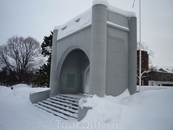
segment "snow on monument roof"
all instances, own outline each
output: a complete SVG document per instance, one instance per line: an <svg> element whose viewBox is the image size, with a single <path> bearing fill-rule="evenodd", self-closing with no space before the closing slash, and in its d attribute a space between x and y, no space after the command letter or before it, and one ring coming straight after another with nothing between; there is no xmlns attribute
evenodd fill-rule
<svg viewBox="0 0 173 130"><path fill-rule="evenodd" d="M108 10L110 10L117 13L127 17L131 17L136 16L134 12L125 11L117 8L109 4L107 0L93 0L93 6L99 4L100 4L104 5L108 7Z"/></svg>
<svg viewBox="0 0 173 130"><path fill-rule="evenodd" d="M133 12L122 10L113 6L109 4L107 0L93 0L93 6L99 4L101 4L107 6L108 10L112 11L127 17L131 17L136 16L134 12Z"/></svg>
<svg viewBox="0 0 173 130"><path fill-rule="evenodd" d="M90 9L79 15L68 22L60 26L56 26L55 25L54 30L58 30L58 39L60 39L79 30L84 28L90 25L91 25L92 18L91 15L92 12L90 11L92 11L91 8Z"/></svg>
<svg viewBox="0 0 173 130"><path fill-rule="evenodd" d="M92 19L92 8L90 8L90 9L79 15L68 22L64 24L59 26L55 26L54 29L54 30L58 30L58 39L60 39L75 32L88 26L91 25ZM112 6L112 5L109 4L107 0L93 0L93 6L96 5L101 4L107 6L107 9L118 14L122 15L126 17L134 17L136 16L134 12L125 11Z"/></svg>
<svg viewBox="0 0 173 130"><path fill-rule="evenodd" d="M107 0L93 0L93 6L98 4L102 4L108 6L108 4Z"/></svg>

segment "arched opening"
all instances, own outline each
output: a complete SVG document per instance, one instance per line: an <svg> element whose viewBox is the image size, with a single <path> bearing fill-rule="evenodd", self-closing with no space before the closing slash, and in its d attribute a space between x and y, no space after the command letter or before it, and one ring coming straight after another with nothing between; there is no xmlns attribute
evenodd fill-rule
<svg viewBox="0 0 173 130"><path fill-rule="evenodd" d="M60 79L59 77L60 83L59 85L60 89L60 93L65 94L73 94L86 93L85 91L87 90L85 89L86 83L86 77L87 79L89 76L87 73L87 77L86 76L86 70L90 63L88 58L84 51L83 51L79 49L74 49L76 50L72 50L66 57L62 65L62 67L60 73ZM88 73L89 73L88 71L87 72Z"/></svg>

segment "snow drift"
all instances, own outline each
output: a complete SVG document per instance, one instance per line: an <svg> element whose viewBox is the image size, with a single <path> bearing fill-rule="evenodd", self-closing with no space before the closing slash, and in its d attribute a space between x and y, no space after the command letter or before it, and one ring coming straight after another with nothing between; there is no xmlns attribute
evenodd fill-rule
<svg viewBox="0 0 173 130"><path fill-rule="evenodd" d="M35 107L29 100L29 94L31 93L45 90L47 88L32 88L26 85L20 84L21 85L12 86L15 88L12 90L4 86L0 86L0 130L50 130L65 130L63 129L72 130L99 130L97 129L106 130L167 130L173 130L173 123L172 125L173 118L173 105L172 101L173 95L173 88L171 87L166 89L156 90L147 90L135 94L130 96L127 90L121 95L117 97L107 96L100 98L95 95L81 100L85 100L85 102L81 101L80 107L84 106L93 107L88 112L85 118L81 122L73 121L65 121L55 116L40 109Z"/></svg>

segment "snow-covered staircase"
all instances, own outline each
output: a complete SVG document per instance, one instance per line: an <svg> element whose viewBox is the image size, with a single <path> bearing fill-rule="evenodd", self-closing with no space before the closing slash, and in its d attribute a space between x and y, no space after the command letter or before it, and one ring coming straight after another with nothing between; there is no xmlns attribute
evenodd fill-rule
<svg viewBox="0 0 173 130"><path fill-rule="evenodd" d="M43 101L36 104L34 105L42 109L59 117L66 120L78 119L78 101L84 96L80 95L68 95L60 94L54 97L51 97Z"/></svg>

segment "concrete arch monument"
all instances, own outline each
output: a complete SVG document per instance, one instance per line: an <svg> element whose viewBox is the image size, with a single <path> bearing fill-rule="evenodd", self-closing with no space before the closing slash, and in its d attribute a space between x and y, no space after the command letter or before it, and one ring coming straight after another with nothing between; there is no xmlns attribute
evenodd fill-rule
<svg viewBox="0 0 173 130"><path fill-rule="evenodd" d="M55 27L53 33L53 44L52 49L51 70L50 82L51 92L51 96L57 95L61 93L64 94L73 94L84 93L95 94L101 97L105 95L109 95L116 96L122 93L125 89L129 89L130 94L136 93L136 50L137 36L136 17L134 13L130 12L123 11L109 5L106 0L94 0L92 8L63 25Z"/></svg>

